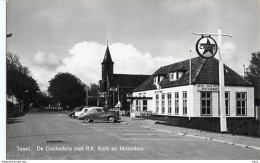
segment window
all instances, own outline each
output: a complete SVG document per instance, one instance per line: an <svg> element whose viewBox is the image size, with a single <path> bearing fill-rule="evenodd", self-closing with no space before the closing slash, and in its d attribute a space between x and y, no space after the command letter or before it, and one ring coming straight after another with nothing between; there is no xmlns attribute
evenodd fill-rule
<svg viewBox="0 0 260 163"><path fill-rule="evenodd" d="M183 92L183 114L187 114L187 92L185 92L187 91Z"/></svg>
<svg viewBox="0 0 260 163"><path fill-rule="evenodd" d="M162 94L162 101L161 105L162 103L162 108L161 113L164 114L165 112L165 94Z"/></svg>
<svg viewBox="0 0 260 163"><path fill-rule="evenodd" d="M140 111L141 109L141 100L136 100L136 111Z"/></svg>
<svg viewBox="0 0 260 163"><path fill-rule="evenodd" d="M181 70L179 73L178 71L178 78L176 79L180 79L182 77L183 73Z"/></svg>
<svg viewBox="0 0 260 163"><path fill-rule="evenodd" d="M172 106L171 97L171 93L169 93L167 94L168 104L168 114L171 114L171 107L172 109L171 104Z"/></svg>
<svg viewBox="0 0 260 163"><path fill-rule="evenodd" d="M159 75L157 80L159 84L161 78L160 77Z"/></svg>
<svg viewBox="0 0 260 163"><path fill-rule="evenodd" d="M159 111L159 94L156 94L156 113L160 112Z"/></svg>
<svg viewBox="0 0 260 163"><path fill-rule="evenodd" d="M211 100L212 102L211 95L212 97L211 92L201 92L201 115L211 115L211 104L212 106L211 102L212 104Z"/></svg>
<svg viewBox="0 0 260 163"><path fill-rule="evenodd" d="M143 111L147 111L147 100L143 100Z"/></svg>
<svg viewBox="0 0 260 163"><path fill-rule="evenodd" d="M175 114L179 114L179 92L175 92Z"/></svg>
<svg viewBox="0 0 260 163"><path fill-rule="evenodd" d="M173 81L174 79L174 73L170 73L169 78L170 81Z"/></svg>
<svg viewBox="0 0 260 163"><path fill-rule="evenodd" d="M162 81L164 78L164 76L160 75L156 76L154 78L154 83L158 83Z"/></svg>
<svg viewBox="0 0 260 163"><path fill-rule="evenodd" d="M238 116L242 116L246 115L246 104L247 106L246 102L247 100L246 93L244 92L239 92L237 93L236 94L236 104L237 102L236 107L236 113Z"/></svg>
<svg viewBox="0 0 260 163"><path fill-rule="evenodd" d="M174 81L180 79L182 77L183 73L182 71L177 71L179 72L174 72L169 74L169 79L170 81Z"/></svg>
<svg viewBox="0 0 260 163"><path fill-rule="evenodd" d="M225 92L225 105L226 111L226 115L230 115L230 93L229 92Z"/></svg>
<svg viewBox="0 0 260 163"><path fill-rule="evenodd" d="M226 115L229 116L230 114L230 93L227 91L225 91L225 105ZM218 111L218 115L220 115L220 97L218 93L219 100L218 103L219 101L218 106L219 104Z"/></svg>

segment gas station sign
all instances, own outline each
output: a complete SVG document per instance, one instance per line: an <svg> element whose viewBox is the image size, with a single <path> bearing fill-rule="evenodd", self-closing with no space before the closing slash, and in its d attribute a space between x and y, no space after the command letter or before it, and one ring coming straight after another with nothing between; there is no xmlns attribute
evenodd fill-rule
<svg viewBox="0 0 260 163"><path fill-rule="evenodd" d="M217 51L217 44L215 40L210 36L205 36L201 35L203 36L197 41L196 46L196 50L199 56L203 57L204 58L211 58L215 56Z"/></svg>

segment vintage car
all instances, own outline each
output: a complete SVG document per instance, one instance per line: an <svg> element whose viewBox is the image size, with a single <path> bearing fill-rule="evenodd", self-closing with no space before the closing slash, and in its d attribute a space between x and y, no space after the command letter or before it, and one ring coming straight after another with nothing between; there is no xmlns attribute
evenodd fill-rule
<svg viewBox="0 0 260 163"><path fill-rule="evenodd" d="M110 111L107 109L102 108L104 107L92 107L87 109L77 117L79 118L77 119L84 120L84 122L93 122L95 120L103 120L107 121L111 123L115 122L120 119L119 112L117 111Z"/></svg>
<svg viewBox="0 0 260 163"><path fill-rule="evenodd" d="M76 112L80 112L84 107L85 106L81 106L74 108L69 114L68 112L68 116L72 117L70 118L75 118L76 117L75 114Z"/></svg>
<svg viewBox="0 0 260 163"><path fill-rule="evenodd" d="M86 112L90 107L86 106L82 108L81 111L75 112L75 117L78 118L81 114Z"/></svg>

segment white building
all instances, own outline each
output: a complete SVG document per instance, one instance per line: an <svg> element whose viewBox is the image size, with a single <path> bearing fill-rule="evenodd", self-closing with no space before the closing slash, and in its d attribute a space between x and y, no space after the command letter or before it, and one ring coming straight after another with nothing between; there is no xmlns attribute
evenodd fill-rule
<svg viewBox="0 0 260 163"><path fill-rule="evenodd" d="M190 76L190 60L186 60L159 68L155 73L135 89L133 95L128 99L131 99L131 112L138 116L138 113L145 111L151 111L155 114L160 115L174 116L191 117L220 117L219 102L219 94L218 90L219 76L218 60L214 58L208 59L207 60L199 57L191 59L191 79ZM225 97L226 113L227 117L255 117L254 104L254 87L240 75L225 65L224 67L225 85Z"/></svg>

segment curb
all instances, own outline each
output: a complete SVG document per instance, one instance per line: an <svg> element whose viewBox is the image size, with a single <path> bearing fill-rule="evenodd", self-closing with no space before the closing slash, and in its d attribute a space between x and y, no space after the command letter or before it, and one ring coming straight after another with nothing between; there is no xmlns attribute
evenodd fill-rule
<svg viewBox="0 0 260 163"><path fill-rule="evenodd" d="M231 142L226 141L222 140L214 139L215 138L204 137L196 135L189 134L185 133L179 133L181 132L175 133L171 132L171 131L159 129L157 129L152 126L143 126L131 124L128 124L127 122L123 122L127 125L137 126L138 127L147 129L151 129L159 131L164 132L175 134L179 136L185 136L201 139L205 140L212 141L220 143L224 143L226 144L233 145L244 148L248 148L258 150L260 151L260 147L245 145L246 144L242 144Z"/></svg>

